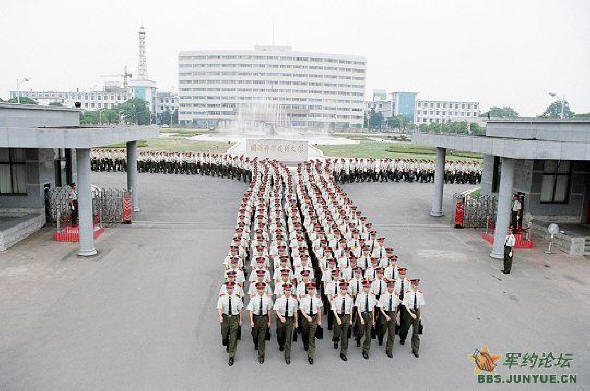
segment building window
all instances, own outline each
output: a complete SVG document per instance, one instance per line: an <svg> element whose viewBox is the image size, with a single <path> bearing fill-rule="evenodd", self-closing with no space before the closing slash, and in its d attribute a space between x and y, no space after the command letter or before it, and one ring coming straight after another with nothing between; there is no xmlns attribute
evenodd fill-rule
<svg viewBox="0 0 590 391"><path fill-rule="evenodd" d="M26 149L0 148L0 194L15 194L26 195Z"/></svg>
<svg viewBox="0 0 590 391"><path fill-rule="evenodd" d="M569 199L569 191L571 179L571 161L564 161L548 160L544 162L544 169L541 189L540 200L541 203L568 203Z"/></svg>

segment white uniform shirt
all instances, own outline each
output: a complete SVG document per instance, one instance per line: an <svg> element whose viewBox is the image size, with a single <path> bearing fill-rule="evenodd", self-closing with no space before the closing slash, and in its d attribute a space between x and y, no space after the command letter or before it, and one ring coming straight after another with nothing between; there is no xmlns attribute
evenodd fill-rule
<svg viewBox="0 0 590 391"><path fill-rule="evenodd" d="M305 297L301 298L300 303L300 310L308 315L312 314L313 315L317 314L323 305L322 300L316 296L306 295Z"/></svg>
<svg viewBox="0 0 590 391"><path fill-rule="evenodd" d="M395 311L400 302L399 298L396 292L389 293L387 290L384 294L382 294L377 305L385 311Z"/></svg>
<svg viewBox="0 0 590 391"><path fill-rule="evenodd" d="M359 293L358 293L356 298L355 305L358 309L361 312L372 311L377 304L377 300L373 294L369 292L368 294L363 291ZM367 295L368 297L368 309L367 306Z"/></svg>
<svg viewBox="0 0 590 391"><path fill-rule="evenodd" d="M248 304L246 309L253 312L254 315L267 315L272 309L273 301L266 295L261 295L263 296L257 295L253 297ZM262 313L260 313L260 306L262 300Z"/></svg>
<svg viewBox="0 0 590 391"><path fill-rule="evenodd" d="M405 292L403 303L407 308L411 310L415 308L415 306L419 309L423 306L424 306L425 303L422 291L418 290L417 291L409 290Z"/></svg>
<svg viewBox="0 0 590 391"><path fill-rule="evenodd" d="M291 295L287 300L287 296L281 296L275 301L274 305L273 310L277 311L277 309L282 316L295 316L299 307L297 299ZM288 312L287 309L287 302L288 300Z"/></svg>
<svg viewBox="0 0 590 391"><path fill-rule="evenodd" d="M351 295L347 293L346 295L339 294L335 296L331 303L331 309L337 311L335 312L342 316L342 306L344 301L344 309L345 307L344 314L349 316L352 312L352 309L354 305L354 300Z"/></svg>
<svg viewBox="0 0 590 391"><path fill-rule="evenodd" d="M241 298L234 294L230 295L226 295L220 296L217 303L217 309L221 309L223 314L230 315L230 297L231 299L231 315L238 315L239 311L242 311L243 305Z"/></svg>

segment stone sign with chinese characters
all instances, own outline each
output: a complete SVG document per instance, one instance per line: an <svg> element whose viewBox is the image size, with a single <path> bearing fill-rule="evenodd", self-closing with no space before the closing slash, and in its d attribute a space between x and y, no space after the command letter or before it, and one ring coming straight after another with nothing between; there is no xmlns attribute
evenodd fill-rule
<svg viewBox="0 0 590 391"><path fill-rule="evenodd" d="M246 156L252 158L265 159L265 158L288 162L304 161L308 159L308 141L304 140L274 139L246 139Z"/></svg>

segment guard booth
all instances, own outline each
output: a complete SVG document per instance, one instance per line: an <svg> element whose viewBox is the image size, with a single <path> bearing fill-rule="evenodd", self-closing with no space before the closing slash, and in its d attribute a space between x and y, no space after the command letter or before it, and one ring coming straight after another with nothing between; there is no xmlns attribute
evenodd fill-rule
<svg viewBox="0 0 590 391"><path fill-rule="evenodd" d="M80 110L62 107L0 103L0 251L4 250L38 230L46 223L46 218L51 212L47 210L45 201L46 193L71 181L77 183L79 220L78 229L79 248L78 255L89 256L97 253L94 243L95 227L94 201L90 175L90 148L114 144L126 143L128 165L126 190L130 195L134 212L139 210L139 195L137 189L137 140L158 137L159 129L155 126L80 126Z"/></svg>

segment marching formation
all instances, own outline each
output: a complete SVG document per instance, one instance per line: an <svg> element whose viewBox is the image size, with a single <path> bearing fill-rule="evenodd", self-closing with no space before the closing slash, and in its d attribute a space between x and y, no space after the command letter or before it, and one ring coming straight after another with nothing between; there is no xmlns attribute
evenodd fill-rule
<svg viewBox="0 0 590 391"><path fill-rule="evenodd" d="M371 181L376 182L402 181L426 183L434 181L435 164L434 160L420 159L384 159L362 158L338 158L336 159L326 159L326 164L328 164L336 179L340 183L347 183ZM445 161L444 182L449 183L475 184L481 182L481 164L475 161L463 161Z"/></svg>
<svg viewBox="0 0 590 391"><path fill-rule="evenodd" d="M137 167L139 173L153 173L194 175L196 174L214 176L225 178L242 180L246 182L250 181L252 161L247 157L222 153L171 152L140 151L138 155ZM93 149L91 153L91 170L96 171L126 171L126 154L125 149Z"/></svg>
<svg viewBox="0 0 590 391"><path fill-rule="evenodd" d="M418 289L419 279L407 279L406 268L399 266L393 248L387 247L367 219L338 185L330 163L316 161L300 163L294 171L277 161L252 161L252 179L240 205L234 234L224 261L224 281L220 289L217 304L217 314L221 329L222 344L229 354L229 365L233 365L244 319L250 323L252 339L259 363L264 363L266 343L272 336L273 322L277 342L287 364L291 362L292 343L300 338L310 364L314 364L316 340L324 338L323 325L333 331L332 342L342 360L347 361L349 339L354 339L364 358L368 360L373 338L382 346L385 342L385 355L393 357L395 335L399 335L399 342L403 346L411 326L411 349L415 357L419 357L424 301L423 293Z"/></svg>
<svg viewBox="0 0 590 391"><path fill-rule="evenodd" d="M170 152L140 151L138 155L138 171L144 173L185 174L196 174L217 176L249 181L251 175L252 159L242 156L219 153ZM329 168L338 183L368 182L415 182L426 183L434 181L435 164L433 160L352 158L326 158L325 163ZM479 162L473 161L445 161L445 183L477 184L481 182L481 166ZM126 171L127 166L125 149L93 149L91 155L91 170L96 171Z"/></svg>

